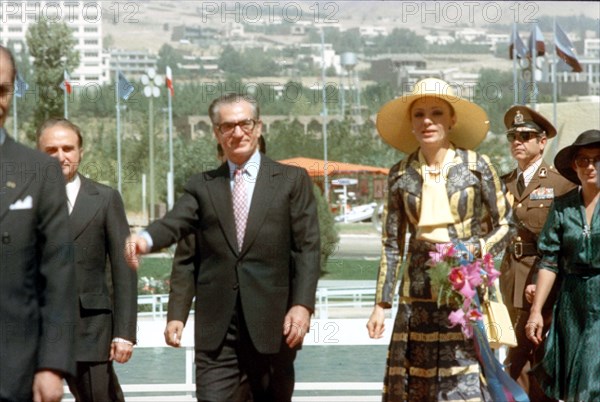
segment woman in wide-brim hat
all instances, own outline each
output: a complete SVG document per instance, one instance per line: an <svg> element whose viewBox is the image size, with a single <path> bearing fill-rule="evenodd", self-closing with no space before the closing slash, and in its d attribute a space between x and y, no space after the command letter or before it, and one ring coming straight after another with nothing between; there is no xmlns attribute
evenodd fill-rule
<svg viewBox="0 0 600 402"><path fill-rule="evenodd" d="M600 315L600 184L598 180L600 160L600 130L588 130L579 135L573 144L560 151L554 159L555 165L563 176L580 186L576 189L555 199L538 241L538 248L542 255L539 268L536 290L526 330L527 335L536 345L542 341L542 317L540 313L549 291L558 276L562 280L545 349L544 360L533 370L548 396L566 401L596 401L600 400Z"/></svg>
<svg viewBox="0 0 600 402"><path fill-rule="evenodd" d="M473 151L486 136L489 126L487 114L477 105L456 95L449 83L429 77L417 83L411 92L384 105L377 116L377 129L385 142L409 155L391 168L388 180L388 195L383 232L383 246L377 286L376 304L367 325L371 338L382 338L384 327L384 309L391 308L396 282L400 280L400 302L389 349L384 386L383 401L490 400L490 395L480 375L481 371L472 339L465 339L459 325L449 328L448 314L457 308L446 304L438 305L436 296L432 290L426 264L437 243L462 242L479 256L483 251L498 254L508 245L511 211L502 183L488 158ZM402 278L398 278L404 254L405 237L408 233L410 237L407 256L408 262ZM484 214L490 217L489 230L486 235L482 223Z"/></svg>

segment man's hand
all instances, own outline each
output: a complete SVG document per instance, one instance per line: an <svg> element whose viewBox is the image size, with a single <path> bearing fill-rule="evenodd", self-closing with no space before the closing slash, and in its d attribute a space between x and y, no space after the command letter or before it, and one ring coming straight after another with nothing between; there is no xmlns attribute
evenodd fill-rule
<svg viewBox="0 0 600 402"><path fill-rule="evenodd" d="M63 393L63 379L62 375L55 371L51 370L40 370L35 374L33 384L33 402L58 402L62 399Z"/></svg>
<svg viewBox="0 0 600 402"><path fill-rule="evenodd" d="M177 320L168 321L164 332L165 341L169 346L176 347L181 347L181 339L184 326L184 322Z"/></svg>
<svg viewBox="0 0 600 402"><path fill-rule="evenodd" d="M122 364L127 362L131 358L133 351L133 345L127 342L121 341L112 341L110 348L110 353L109 360L118 362Z"/></svg>
<svg viewBox="0 0 600 402"><path fill-rule="evenodd" d="M283 334L286 338L286 342L289 347L293 348L302 344L305 335L308 331L310 324L310 311L305 307L301 305L295 305L290 308L284 319Z"/></svg>
<svg viewBox="0 0 600 402"><path fill-rule="evenodd" d="M138 235L134 234L129 236L126 240L125 245L125 257L128 264L131 268L135 269L139 269L139 256L145 254L146 254L150 251L147 243L145 239Z"/></svg>

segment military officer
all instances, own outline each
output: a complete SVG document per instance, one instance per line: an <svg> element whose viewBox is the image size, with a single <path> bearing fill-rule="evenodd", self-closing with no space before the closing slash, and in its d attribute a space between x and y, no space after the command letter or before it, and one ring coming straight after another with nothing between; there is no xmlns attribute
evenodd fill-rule
<svg viewBox="0 0 600 402"><path fill-rule="evenodd" d="M517 168L502 177L506 185L514 212L514 218L517 229L510 245L507 249L502 262L500 285L503 297L515 326L518 346L510 349L505 363L512 378L518 381L528 393L532 401L553 401L546 397L533 377L527 374L531 365L536 361L536 356L543 356L543 347L536 349L534 345L525 335L525 326L529 313L530 305L525 296L525 288L534 293L536 264L539 259L537 247L537 238L545 223L550 206L555 198L573 189L574 185L560 175L557 170L542 159L543 152L550 138L556 136L556 130L550 122L540 114L525 106L516 105L510 108L503 117L507 130L506 134L512 155L518 164ZM550 301L544 313L544 333L550 325L553 301ZM553 294L558 290L554 287Z"/></svg>

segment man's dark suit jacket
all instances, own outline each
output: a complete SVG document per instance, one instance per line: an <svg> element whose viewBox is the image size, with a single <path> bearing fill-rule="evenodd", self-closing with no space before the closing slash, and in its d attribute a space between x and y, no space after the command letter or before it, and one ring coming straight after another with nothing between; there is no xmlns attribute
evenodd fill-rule
<svg viewBox="0 0 600 402"><path fill-rule="evenodd" d="M176 247L175 254L172 265L172 269L170 277L170 287L167 316L167 322L174 320L182 321L185 324L188 318L192 301L196 292L196 283L200 261L200 254L195 252L197 247L195 234L190 234L178 242Z"/></svg>
<svg viewBox="0 0 600 402"><path fill-rule="evenodd" d="M223 340L239 296L240 303L249 333L255 347L261 353L277 353L281 347L284 317L291 305L302 305L314 310L316 288L320 271L320 245L318 219L311 181L304 169L280 164L261 154L261 164L250 208L242 251L238 250L232 205L229 168L226 163L217 169L193 176L186 185L184 194L164 218L151 224L147 230L153 240L153 250L162 248L197 230L197 250L199 265L196 286L195 338L196 348L205 351L215 350Z"/></svg>
<svg viewBox="0 0 600 402"><path fill-rule="evenodd" d="M126 264L123 245L130 232L121 196L116 190L81 176L81 187L69 218L71 233L74 242L79 314L77 337L78 344L76 356L76 361L108 361L110 345L113 337L119 337L135 342L137 319L137 273ZM107 266L110 271L107 279Z"/></svg>
<svg viewBox="0 0 600 402"><path fill-rule="evenodd" d="M0 400L21 401L31 401L33 377L36 371L42 369L51 369L70 374L75 373L74 346L75 316L76 312L75 275L69 230L64 179L58 162L53 158L18 144L8 136L0 149L0 245L1 254L0 275Z"/></svg>

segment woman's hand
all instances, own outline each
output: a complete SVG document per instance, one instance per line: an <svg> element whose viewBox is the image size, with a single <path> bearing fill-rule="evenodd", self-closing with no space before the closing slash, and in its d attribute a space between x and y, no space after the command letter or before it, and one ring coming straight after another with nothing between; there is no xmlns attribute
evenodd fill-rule
<svg viewBox="0 0 600 402"><path fill-rule="evenodd" d="M374 339L378 339L383 337L384 328L385 314L384 308L378 305L375 305L371 315L367 324L367 328L369 333L370 338Z"/></svg>
<svg viewBox="0 0 600 402"><path fill-rule="evenodd" d="M535 311L531 311L529 318L525 326L525 330L527 338L531 340L536 346L542 342L543 320L541 313Z"/></svg>

